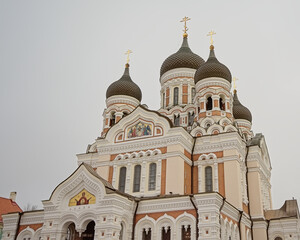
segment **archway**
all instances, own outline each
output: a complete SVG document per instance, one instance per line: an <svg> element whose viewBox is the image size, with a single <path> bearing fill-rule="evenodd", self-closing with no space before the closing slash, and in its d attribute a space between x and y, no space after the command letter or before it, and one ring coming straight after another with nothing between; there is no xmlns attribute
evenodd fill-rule
<svg viewBox="0 0 300 240"><path fill-rule="evenodd" d="M94 238L95 227L95 223L96 222L93 221L89 222L86 228L85 232L82 233L81 238L83 240L93 240Z"/></svg>
<svg viewBox="0 0 300 240"><path fill-rule="evenodd" d="M95 227L95 223L94 221L90 221L87 225L86 229L81 235L76 231L75 224L73 223L69 224L68 228L67 229L67 235L66 240L93 240L94 238Z"/></svg>

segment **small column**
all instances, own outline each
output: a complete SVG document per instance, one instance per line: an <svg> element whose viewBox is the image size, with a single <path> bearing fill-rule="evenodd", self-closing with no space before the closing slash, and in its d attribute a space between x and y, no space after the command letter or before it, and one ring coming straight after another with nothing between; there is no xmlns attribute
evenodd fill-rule
<svg viewBox="0 0 300 240"><path fill-rule="evenodd" d="M112 183L113 187L117 189L119 187L117 186L116 185L116 180L117 170L117 166L115 163L113 166L113 170Z"/></svg>
<svg viewBox="0 0 300 240"><path fill-rule="evenodd" d="M145 191L146 177L146 161L143 161L141 167L141 178L140 189L140 193L142 193L142 195Z"/></svg>
<svg viewBox="0 0 300 240"><path fill-rule="evenodd" d="M198 191L199 193L202 192L202 185L201 187L202 183L202 165L199 164L198 167Z"/></svg>
<svg viewBox="0 0 300 240"><path fill-rule="evenodd" d="M161 188L161 167L162 169L161 162L163 160L159 159L157 163L157 171L156 186L156 191L159 195L160 194Z"/></svg>
<svg viewBox="0 0 300 240"><path fill-rule="evenodd" d="M214 183L213 185L214 191L218 192L219 189L218 184L218 164L216 161L214 164Z"/></svg>
<svg viewBox="0 0 300 240"><path fill-rule="evenodd" d="M126 182L125 189L125 193L129 193L131 188L131 184L130 179L131 181L130 177L131 179L131 171L132 163L128 163L127 165L126 174Z"/></svg>

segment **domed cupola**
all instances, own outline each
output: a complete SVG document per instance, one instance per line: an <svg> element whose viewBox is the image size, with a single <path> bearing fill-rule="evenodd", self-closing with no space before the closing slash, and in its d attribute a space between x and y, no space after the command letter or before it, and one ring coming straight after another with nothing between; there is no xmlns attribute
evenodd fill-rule
<svg viewBox="0 0 300 240"><path fill-rule="evenodd" d="M252 122L252 115L249 109L242 105L239 100L237 94L237 90L234 90L233 103L233 115L235 119L241 119L249 121L251 124Z"/></svg>
<svg viewBox="0 0 300 240"><path fill-rule="evenodd" d="M163 63L160 70L160 76L161 76L168 71L173 69L180 68L186 68L197 69L205 62L201 57L194 53L193 53L189 47L187 38L187 34L185 34L183 38L183 41L180 49L175 53L169 56Z"/></svg>
<svg viewBox="0 0 300 240"><path fill-rule="evenodd" d="M203 79L213 77L217 77L225 79L231 83L231 79L232 77L229 69L223 64L219 62L215 55L214 48L213 44L210 47L210 54L208 60L203 64L200 67L196 72L194 78L195 84Z"/></svg>
<svg viewBox="0 0 300 240"><path fill-rule="evenodd" d="M106 92L106 97L107 99L112 96L121 95L129 96L134 98L138 100L140 102L142 98L142 93L138 85L133 82L129 74L129 66L128 62L125 66L125 70L123 76L118 80L112 83L108 88Z"/></svg>

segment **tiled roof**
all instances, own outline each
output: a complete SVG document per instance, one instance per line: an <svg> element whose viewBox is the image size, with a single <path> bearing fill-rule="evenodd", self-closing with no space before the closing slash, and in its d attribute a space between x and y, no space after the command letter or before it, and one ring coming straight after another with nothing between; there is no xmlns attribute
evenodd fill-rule
<svg viewBox="0 0 300 240"><path fill-rule="evenodd" d="M22 212L22 210L18 205L18 204L10 199L6 198L0 197L0 222L2 222L2 215L9 213L18 212Z"/></svg>

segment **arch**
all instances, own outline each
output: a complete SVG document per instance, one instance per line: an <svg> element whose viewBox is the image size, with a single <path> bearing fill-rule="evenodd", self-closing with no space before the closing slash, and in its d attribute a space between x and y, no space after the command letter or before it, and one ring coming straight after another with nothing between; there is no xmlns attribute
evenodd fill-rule
<svg viewBox="0 0 300 240"><path fill-rule="evenodd" d="M34 235L35 231L31 228L28 225L28 227L21 231L18 235L17 240L23 240L25 238L26 240L28 239L32 239Z"/></svg>
<svg viewBox="0 0 300 240"><path fill-rule="evenodd" d="M222 133L223 132L223 128L219 125L215 124L211 126L207 129L207 133L210 134L216 134L213 132L217 131L218 133Z"/></svg>
<svg viewBox="0 0 300 240"><path fill-rule="evenodd" d="M189 113L188 111L188 126L192 126L194 122L195 114L195 112L194 111L190 111Z"/></svg>
<svg viewBox="0 0 300 240"><path fill-rule="evenodd" d="M78 218L78 222L81 229L86 229L87 225L92 221L96 222L97 217L95 213L90 211L91 212L85 212L81 214Z"/></svg>
<svg viewBox="0 0 300 240"><path fill-rule="evenodd" d="M224 127L224 132L237 132L237 130L234 126L230 125L228 125Z"/></svg>
<svg viewBox="0 0 300 240"><path fill-rule="evenodd" d="M172 217L166 214L162 215L157 221L156 235L158 240L161 240L162 238L162 233L163 229L165 231L169 229L170 229L170 239L173 239L175 223L175 219Z"/></svg>
<svg viewBox="0 0 300 240"><path fill-rule="evenodd" d="M41 235L42 227L41 227L37 229L34 234L33 240L40 240Z"/></svg>
<svg viewBox="0 0 300 240"><path fill-rule="evenodd" d="M176 220L176 228L177 236L181 236L182 234L182 228L183 226L186 231L190 226L190 230L191 238L189 239L196 239L196 231L195 227L196 221L195 217L191 214L184 212L184 213L177 217Z"/></svg>
<svg viewBox="0 0 300 240"><path fill-rule="evenodd" d="M213 101L211 95L207 95L206 100L206 111L212 110L213 106Z"/></svg>
<svg viewBox="0 0 300 240"><path fill-rule="evenodd" d="M125 168L124 166L120 168L119 179L119 181L118 190L122 192L125 192L126 176L126 170L127 172L126 166Z"/></svg>
<svg viewBox="0 0 300 240"><path fill-rule="evenodd" d="M228 125L232 124L232 122L229 118L225 117L223 118L221 118L219 122L219 126L220 125L224 127Z"/></svg>
<svg viewBox="0 0 300 240"><path fill-rule="evenodd" d="M225 97L223 94L220 94L219 97L219 107L221 111L225 111L226 110Z"/></svg>
<svg viewBox="0 0 300 240"><path fill-rule="evenodd" d="M179 88L177 87L175 87L173 91L173 103L174 107L176 105L178 105L179 101Z"/></svg>
<svg viewBox="0 0 300 240"><path fill-rule="evenodd" d="M114 125L116 122L116 114L115 116L116 112L114 111L113 110L110 114L110 127Z"/></svg>
<svg viewBox="0 0 300 240"><path fill-rule="evenodd" d="M194 137L204 136L206 134L206 130L203 128L198 126L196 127L192 130L190 134Z"/></svg>
<svg viewBox="0 0 300 240"><path fill-rule="evenodd" d="M180 126L180 114L174 114L174 125L176 126Z"/></svg>
<svg viewBox="0 0 300 240"><path fill-rule="evenodd" d="M135 239L142 239L143 231L145 229L149 230L150 228L151 230L151 232L154 233L156 232L156 228L155 220L152 218L148 217L148 215L145 216L145 217L139 220L136 226L135 231Z"/></svg>
<svg viewBox="0 0 300 240"><path fill-rule="evenodd" d="M213 125L215 124L213 123L215 123L213 119L209 117L204 118L201 122L200 125L202 128L208 128Z"/></svg>
<svg viewBox="0 0 300 240"><path fill-rule="evenodd" d="M195 87L192 87L191 90L191 103L193 103L196 93Z"/></svg>
<svg viewBox="0 0 300 240"><path fill-rule="evenodd" d="M133 188L133 192L139 192L140 190L141 174L141 165L135 165L134 170Z"/></svg>

